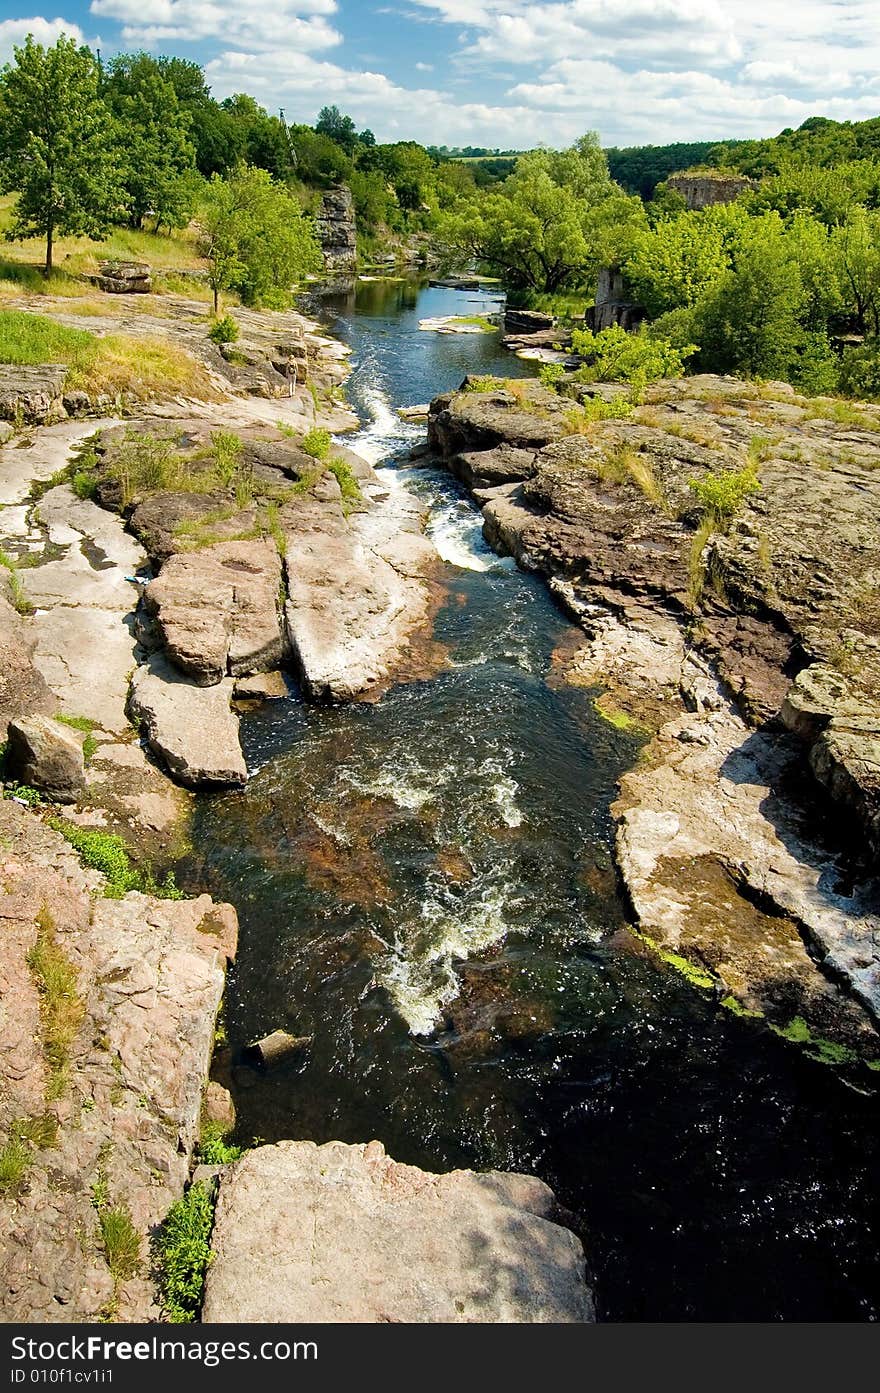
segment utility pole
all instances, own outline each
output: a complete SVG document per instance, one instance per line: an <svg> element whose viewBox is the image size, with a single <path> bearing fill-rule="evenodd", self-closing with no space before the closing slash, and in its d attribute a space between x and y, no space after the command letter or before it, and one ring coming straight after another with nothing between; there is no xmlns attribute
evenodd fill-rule
<svg viewBox="0 0 880 1393"><path fill-rule="evenodd" d="M285 118L284 110L279 108L279 117L286 141L292 167L296 168L298 164L298 157Z"/></svg>

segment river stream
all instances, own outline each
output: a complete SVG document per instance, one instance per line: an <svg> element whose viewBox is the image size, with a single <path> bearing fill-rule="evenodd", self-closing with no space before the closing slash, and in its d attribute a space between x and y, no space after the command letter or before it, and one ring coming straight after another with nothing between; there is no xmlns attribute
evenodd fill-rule
<svg viewBox="0 0 880 1393"><path fill-rule="evenodd" d="M324 321L354 349L348 396L365 424L349 443L375 463L388 489L407 489L426 501L446 588L434 635L448 649L449 665L432 679L399 684L378 703L320 709L293 697L246 713L241 731L251 775L247 790L199 798L184 883L235 903L241 920L240 956L228 982L226 1021L231 1050L276 1027L314 1038L302 1062L264 1076L236 1069L234 1086L241 1139L381 1140L394 1158L434 1169L495 1166L540 1174L575 1215L586 1247L602 1320L867 1320L880 1314L876 1245L877 1099L858 1092L750 1020L738 1020L647 954L629 932L613 865L610 808L619 774L638 756L637 743L596 714L591 694L550 681L553 650L572 634L543 585L485 547L478 513L446 473L411 465L408 456L424 429L402 422L394 410L458 385L465 372L527 373L531 368L503 351L497 335L442 335L418 330L420 318L497 310L498 296L373 281L320 303Z"/></svg>

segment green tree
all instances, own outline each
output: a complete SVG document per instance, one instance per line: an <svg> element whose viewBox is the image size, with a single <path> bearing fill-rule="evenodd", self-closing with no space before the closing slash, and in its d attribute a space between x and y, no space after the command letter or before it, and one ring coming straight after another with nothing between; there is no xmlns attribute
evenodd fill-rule
<svg viewBox="0 0 880 1393"><path fill-rule="evenodd" d="M120 55L111 61L106 89L106 99L117 121L121 172L131 225L140 228L148 214L155 217L155 228L184 226L191 216L194 190L195 152L189 136L190 117L180 106L174 84L165 76L159 63L147 54Z"/></svg>
<svg viewBox="0 0 880 1393"><path fill-rule="evenodd" d="M63 35L47 49L28 36L24 46L14 48L15 61L0 73L0 189L19 193L10 235L14 237L42 236L46 246L45 264L47 275L52 271L54 242L57 234L105 236L118 209L119 193L116 180L111 117L100 95L100 72L92 52Z"/></svg>
<svg viewBox="0 0 880 1393"><path fill-rule="evenodd" d="M442 217L439 236L453 250L484 261L502 271L511 286L552 293L566 286L584 285L600 266L615 261L629 232L645 220L640 200L628 198L610 178L594 137L586 137L569 151L535 151L518 158L513 174L499 187L465 200Z"/></svg>
<svg viewBox="0 0 880 1393"><path fill-rule="evenodd" d="M684 213L675 218L659 222L654 228L635 233L631 250L624 263L625 275L635 297L652 318L675 309L694 305L704 292L723 275L729 264L723 233L718 225L699 214Z"/></svg>
<svg viewBox="0 0 880 1393"><path fill-rule="evenodd" d="M700 366L708 371L790 379L805 340L801 319L805 298L799 268L786 247L780 218L775 213L755 220L736 253L734 265L709 289L696 309L694 323L700 350Z"/></svg>
<svg viewBox="0 0 880 1393"><path fill-rule="evenodd" d="M208 263L209 283L214 293L214 312L218 314L220 294L225 289L236 288L248 304L281 307L289 303L292 284L305 274L320 269L322 258L311 224L303 217L298 203L285 186L274 181L267 171L240 165L226 181L216 174L209 183L200 216L200 249Z"/></svg>
<svg viewBox="0 0 880 1393"><path fill-rule="evenodd" d="M327 136L334 141L349 155L353 153L358 142L358 136L355 124L351 117L342 113L337 105L323 107L319 113L314 129L318 134Z"/></svg>
<svg viewBox="0 0 880 1393"><path fill-rule="evenodd" d="M844 303L853 312L859 331L880 335L880 214L858 207L853 209L844 223L831 232L831 249L838 283Z"/></svg>

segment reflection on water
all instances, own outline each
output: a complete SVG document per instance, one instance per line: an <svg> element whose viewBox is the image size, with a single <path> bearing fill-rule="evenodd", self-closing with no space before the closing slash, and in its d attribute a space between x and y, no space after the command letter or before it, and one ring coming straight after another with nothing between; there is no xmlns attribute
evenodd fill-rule
<svg viewBox="0 0 880 1393"><path fill-rule="evenodd" d="M637 754L631 740L599 719L586 693L545 683L551 652L569 630L540 584L486 549L473 508L444 473L411 466L406 455L423 432L400 421L393 409L455 385L467 370L526 371L491 339L440 337L417 330L421 316L474 311L467 295L373 282L327 309L354 348L353 397L366 424L356 445L378 463L388 487L413 489L431 506L429 530L448 568L448 598L436 621L436 637L450 648L450 666L433 680L396 687L377 705L319 709L293 701L270 704L244 718L243 736L252 777L246 791L199 799L189 882L237 904L242 925L239 961L230 979L226 1025L233 1050L273 1027L315 1036L305 1064L260 1078L242 1071L235 1081L241 1135L362 1141L378 1135L394 1157L435 1169L465 1164L531 1170L545 1177L580 1218L606 1319L868 1319L878 1314L874 1189L878 1136L876 1099L860 1096L749 1021L737 1020L654 962L627 933L613 868L609 808L619 773Z"/></svg>

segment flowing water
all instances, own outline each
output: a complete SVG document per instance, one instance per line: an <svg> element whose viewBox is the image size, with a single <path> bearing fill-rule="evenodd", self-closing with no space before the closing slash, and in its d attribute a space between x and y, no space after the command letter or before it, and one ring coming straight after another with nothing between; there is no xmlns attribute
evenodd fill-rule
<svg viewBox="0 0 880 1393"><path fill-rule="evenodd" d="M491 311L494 297L382 282L322 303L324 318L354 349L349 395L365 424L354 445L376 463L387 486L416 492L431 507L429 529L446 569L446 598L435 624L451 664L432 679L397 686L377 704L320 709L292 700L268 704L243 718L242 733L252 777L245 791L200 798L186 882L236 904L241 922L240 953L228 987L227 1028L232 1051L275 1027L314 1038L303 1060L263 1077L239 1068L233 1078L241 1138L381 1139L393 1157L437 1170L459 1165L528 1170L545 1178L575 1215L585 1241L602 1318L614 1320L877 1319L880 1303L876 1250L877 1100L855 1091L754 1023L733 1017L644 953L630 934L613 869L609 809L618 775L638 753L632 740L597 717L589 694L547 682L553 651L571 632L540 583L493 554L482 541L478 514L445 473L411 466L407 456L424 431L402 423L394 410L457 385L466 371L524 373L530 368L502 352L496 336L443 336L418 330L420 317Z"/></svg>

